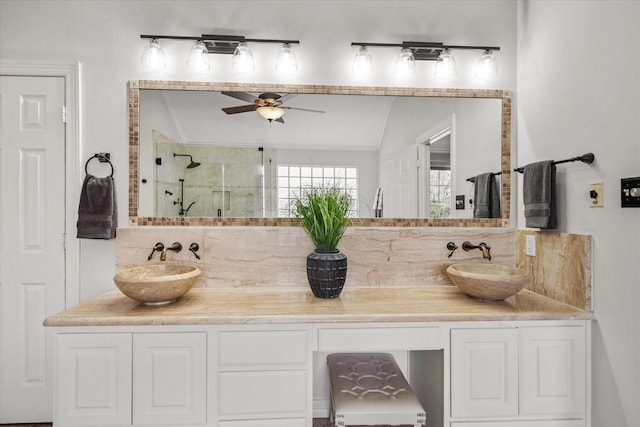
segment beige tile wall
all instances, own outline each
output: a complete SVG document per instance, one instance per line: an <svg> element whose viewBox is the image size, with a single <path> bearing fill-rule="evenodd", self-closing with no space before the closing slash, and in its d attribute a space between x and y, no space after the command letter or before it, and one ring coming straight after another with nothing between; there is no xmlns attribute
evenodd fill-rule
<svg viewBox="0 0 640 427"><path fill-rule="evenodd" d="M159 263L159 253L150 261L146 261L156 241L169 245L175 241L181 242L184 248L181 253L168 253L167 262L198 264L203 274L197 286L208 287L253 286L307 286L305 263L306 256L315 248L299 226L229 227L132 227L119 229L116 244L116 257L117 269L148 263ZM464 261L483 261L480 250L465 252L459 248L450 259L445 245L451 240L460 247L463 241L468 240L475 244L485 242L492 248L493 262L515 266L515 230L504 228L391 227L349 227L339 247L348 257L348 272L346 286L367 287L383 286L452 285L446 274L446 267L452 263ZM197 260L187 249L192 242L199 243L201 260Z"/></svg>

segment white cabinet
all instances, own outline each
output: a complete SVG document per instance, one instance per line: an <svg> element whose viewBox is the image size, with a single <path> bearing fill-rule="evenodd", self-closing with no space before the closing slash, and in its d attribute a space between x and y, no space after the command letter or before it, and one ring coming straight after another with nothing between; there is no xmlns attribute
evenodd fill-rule
<svg viewBox="0 0 640 427"><path fill-rule="evenodd" d="M451 409L452 427L470 427L496 425L507 427L552 426L585 426L587 393L586 388L586 330L584 326L524 326L511 328L451 329Z"/></svg>
<svg viewBox="0 0 640 427"><path fill-rule="evenodd" d="M133 425L204 425L206 421L207 371L206 348L206 334L198 332L192 333L153 333L133 334Z"/></svg>
<svg viewBox="0 0 640 427"><path fill-rule="evenodd" d="M96 426L165 425L204 425L206 421L206 332L190 333L83 333L61 334L57 336L56 386L54 419L56 427L75 426Z"/></svg>
<svg viewBox="0 0 640 427"><path fill-rule="evenodd" d="M272 325L266 327L222 328L217 331L214 354L212 360L216 370L213 382L215 409L218 427L271 426L306 426L311 415L311 406L311 330L310 326L285 327Z"/></svg>

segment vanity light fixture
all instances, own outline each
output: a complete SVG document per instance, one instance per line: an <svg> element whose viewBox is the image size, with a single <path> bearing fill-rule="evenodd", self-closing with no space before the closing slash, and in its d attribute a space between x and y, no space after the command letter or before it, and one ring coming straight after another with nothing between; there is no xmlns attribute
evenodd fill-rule
<svg viewBox="0 0 640 427"><path fill-rule="evenodd" d="M367 48L367 45L360 45L359 51L356 54L353 61L352 70L353 73L359 76L364 76L372 74L374 70L373 59L370 53Z"/></svg>
<svg viewBox="0 0 640 427"><path fill-rule="evenodd" d="M151 70L162 70L166 68L165 56L164 52L156 38L152 38L148 44L143 51L141 58L141 62L144 67Z"/></svg>
<svg viewBox="0 0 640 427"><path fill-rule="evenodd" d="M393 47L402 49L400 55L396 61L396 66L393 74L400 75L410 75L415 73L415 61L423 60L436 62L434 73L436 77L447 77L457 73L457 69L453 51L473 49L483 51L479 64L482 71L476 71L474 75L479 78L486 77L497 74L497 62L494 52L499 51L501 47L448 45L441 42L426 42L404 41L400 43L384 43L352 42L351 46L359 46L359 50L354 59L352 71L356 74L361 73L365 70L369 73L373 73L373 60L368 50L371 47Z"/></svg>
<svg viewBox="0 0 640 427"><path fill-rule="evenodd" d="M444 77L444 78L453 76L457 74L457 68L455 58L449 48L444 48L440 53L435 65L434 76L437 77Z"/></svg>
<svg viewBox="0 0 640 427"><path fill-rule="evenodd" d="M296 56L291 44L287 43L283 43L277 55L276 63L275 67L277 71L285 73L289 73L294 72L298 70L298 65Z"/></svg>
<svg viewBox="0 0 640 427"><path fill-rule="evenodd" d="M198 72L202 72L210 70L210 64L209 60L208 53L206 46L201 40L196 40L189 51L186 63L188 68L194 71Z"/></svg>
<svg viewBox="0 0 640 427"><path fill-rule="evenodd" d="M409 77L415 74L416 72L415 58L411 49L403 47L396 61L394 70L394 74L401 77Z"/></svg>
<svg viewBox="0 0 640 427"><path fill-rule="evenodd" d="M491 49L484 50L476 64L475 68L474 77L481 79L487 79L497 75L498 71L498 66L497 61L495 55Z"/></svg>
<svg viewBox="0 0 640 427"><path fill-rule="evenodd" d="M290 72L298 70L297 60L291 45L301 43L297 40L259 39L255 38L247 38L243 36L223 35L203 34L199 36L146 35L140 35L141 39L151 39L142 56L142 64L149 69L160 70L166 67L164 55L158 40L162 39L173 40L185 40L194 41L188 56L187 65L191 70L204 71L210 69L208 54L226 54L233 55L232 65L234 69L241 71L250 71L255 69L252 53L247 43L269 43L281 45L276 66L277 71Z"/></svg>
<svg viewBox="0 0 640 427"><path fill-rule="evenodd" d="M252 52L246 43L242 42L237 45L234 52L232 60L232 68L237 71L244 72L252 71L255 69L255 65L253 56Z"/></svg>

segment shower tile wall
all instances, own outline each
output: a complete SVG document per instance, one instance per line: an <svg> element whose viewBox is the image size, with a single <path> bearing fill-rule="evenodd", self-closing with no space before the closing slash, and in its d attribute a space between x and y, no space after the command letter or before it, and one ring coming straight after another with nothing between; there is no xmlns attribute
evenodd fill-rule
<svg viewBox="0 0 640 427"><path fill-rule="evenodd" d="M224 216L237 217L254 217L275 216L277 195L275 186L276 180L276 152L273 148L261 151L256 147L237 147L185 146L155 131L153 137L155 158L162 157L162 166L156 166L156 181L155 196L156 216L164 217L178 216L179 206L173 204L180 198L180 186L179 179L184 179L184 208L195 202L188 212L187 216L206 217ZM188 158L174 158L173 153L188 154L201 166L187 170ZM264 193L263 189L263 173L264 175ZM166 191L174 194L169 196Z"/></svg>

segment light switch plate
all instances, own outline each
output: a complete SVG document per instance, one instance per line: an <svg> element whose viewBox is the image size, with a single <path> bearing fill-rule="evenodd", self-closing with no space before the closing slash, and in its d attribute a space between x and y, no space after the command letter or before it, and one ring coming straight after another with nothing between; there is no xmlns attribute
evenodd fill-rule
<svg viewBox="0 0 640 427"><path fill-rule="evenodd" d="M602 207L604 198L603 197L603 183L591 183L590 186L589 197L590 203L590 207Z"/></svg>
<svg viewBox="0 0 640 427"><path fill-rule="evenodd" d="M536 256L536 239L535 235L526 235L525 244L525 254L528 256Z"/></svg>

